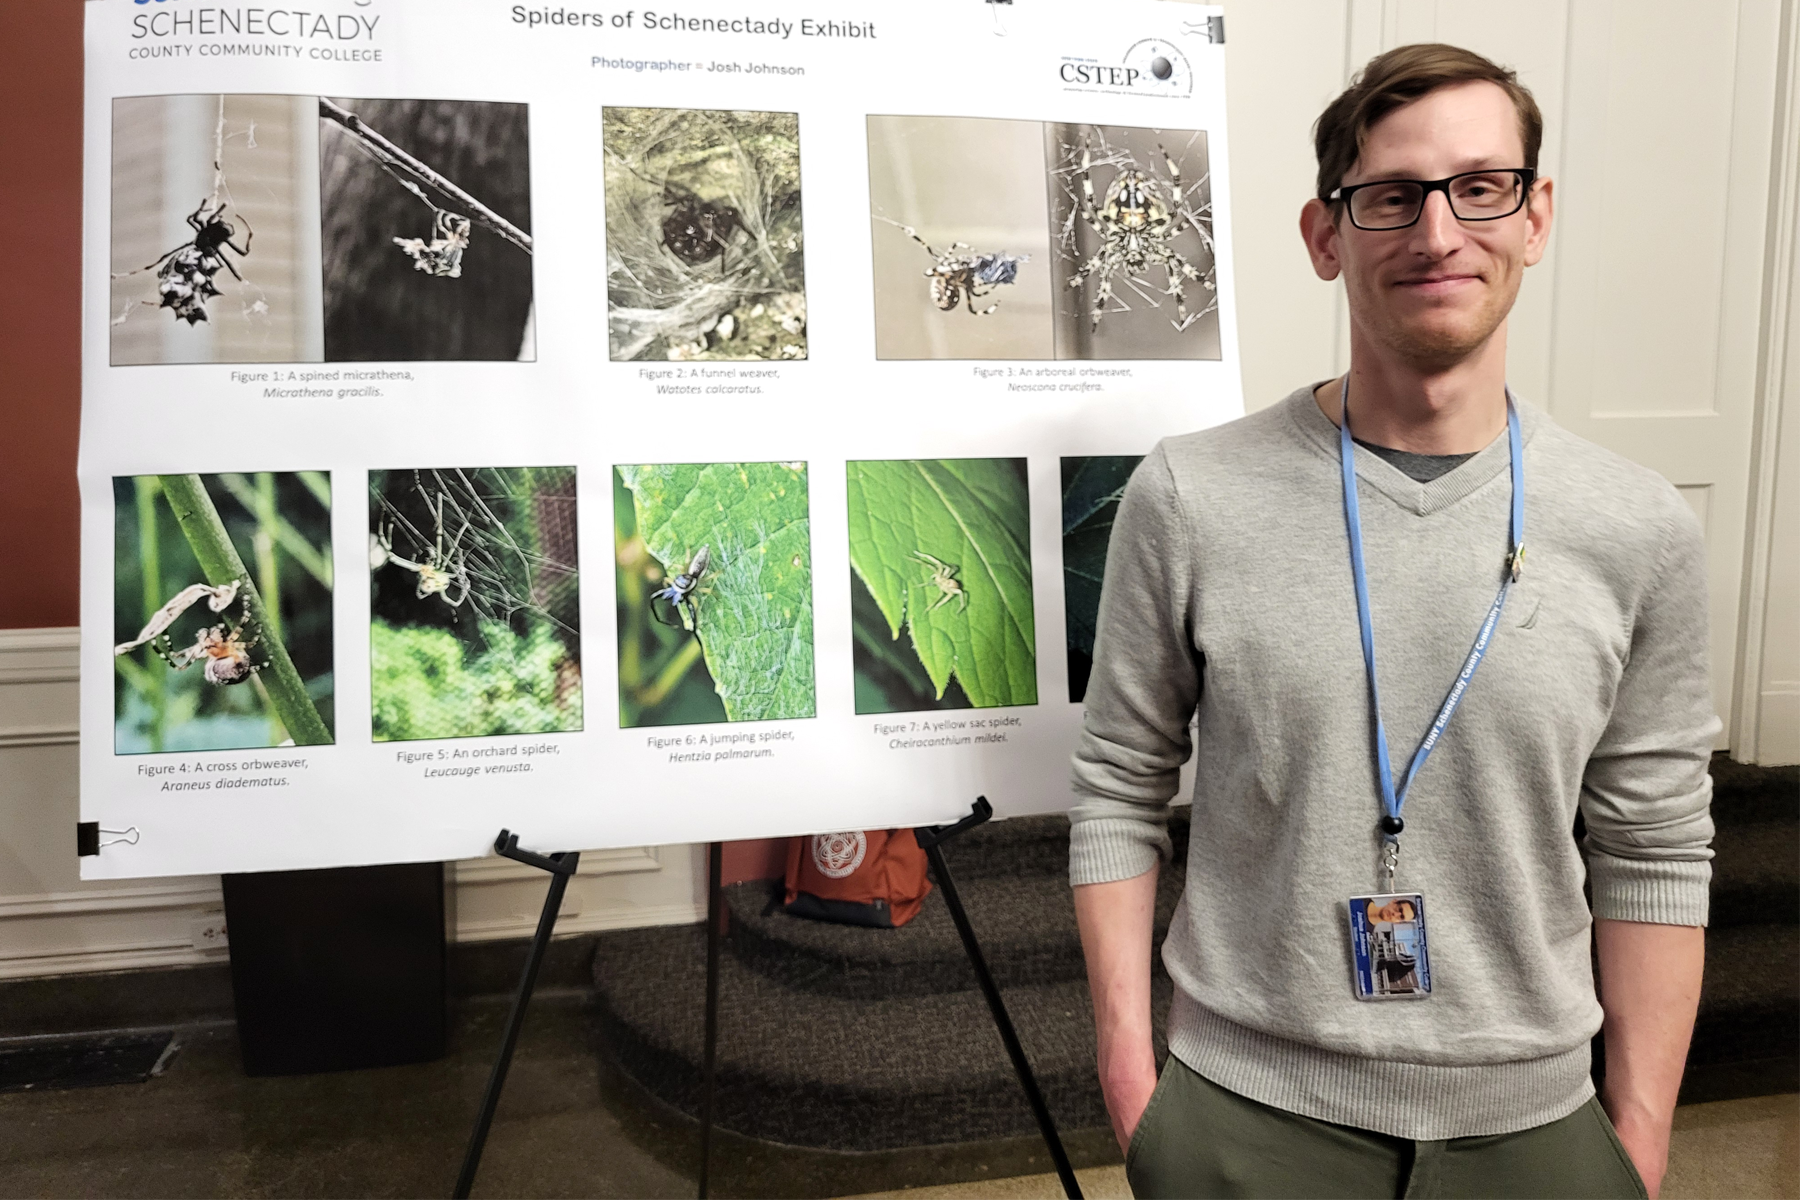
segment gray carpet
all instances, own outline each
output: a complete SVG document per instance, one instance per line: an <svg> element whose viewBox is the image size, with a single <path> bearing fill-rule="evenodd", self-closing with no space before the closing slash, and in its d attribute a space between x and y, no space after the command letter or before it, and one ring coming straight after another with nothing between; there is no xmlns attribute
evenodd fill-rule
<svg viewBox="0 0 1800 1200"><path fill-rule="evenodd" d="M1029 1136L1036 1131L939 893L900 931L857 928L796 919L780 911L778 886L754 882L725 889L728 928L722 953L718 1122L723 1129L766 1142L836 1151L876 1151ZM1692 1102L1796 1090L1800 1074L1800 770L1742 768L1721 758L1714 763L1718 831L1707 971L1682 1100ZM1067 819L1052 816L990 823L948 844L945 855L1059 1126L1066 1131L1101 1129L1107 1123L1094 1071L1092 1017L1067 877ZM610 932L597 937L594 964L602 1050L644 1092L690 1117L700 1112L705 950L701 927ZM1159 942L1183 885L1180 870L1164 872L1156 909ZM1176 810L1177 865L1186 862L1187 815ZM1156 1012L1165 1011L1171 985L1156 963Z"/></svg>

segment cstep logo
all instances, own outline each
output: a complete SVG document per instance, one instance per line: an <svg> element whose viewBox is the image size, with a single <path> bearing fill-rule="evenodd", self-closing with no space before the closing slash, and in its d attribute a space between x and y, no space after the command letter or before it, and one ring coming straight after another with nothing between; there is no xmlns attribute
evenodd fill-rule
<svg viewBox="0 0 1800 1200"><path fill-rule="evenodd" d="M1192 94L1193 74L1187 57L1169 40L1158 38L1145 38L1135 43L1112 62L1092 58L1065 56L1058 69L1065 90L1187 97Z"/></svg>

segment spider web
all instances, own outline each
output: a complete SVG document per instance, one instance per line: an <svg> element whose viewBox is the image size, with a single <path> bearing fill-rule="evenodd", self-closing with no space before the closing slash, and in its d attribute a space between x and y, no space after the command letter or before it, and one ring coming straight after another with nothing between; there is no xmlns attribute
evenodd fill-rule
<svg viewBox="0 0 1800 1200"><path fill-rule="evenodd" d="M520 616L535 615L575 638L579 627L574 468L493 468L397 471L388 474L383 487L372 482L371 564L376 572L414 572L389 560L378 539L385 533L394 555L429 566L452 576L448 592L416 598L419 606L466 607L478 620L518 626ZM466 577L467 596L460 597Z"/></svg>

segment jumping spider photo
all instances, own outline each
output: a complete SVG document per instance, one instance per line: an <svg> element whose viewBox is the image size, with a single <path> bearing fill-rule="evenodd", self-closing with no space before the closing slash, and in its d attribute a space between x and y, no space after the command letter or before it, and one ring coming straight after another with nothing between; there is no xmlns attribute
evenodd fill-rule
<svg viewBox="0 0 1800 1200"><path fill-rule="evenodd" d="M1029 260L1029 255L1015 255L1010 253L976 254L971 246L960 241L952 242L944 252L937 251L910 226L889 221L919 244L933 260L933 265L922 274L929 279L932 302L940 311L951 312L964 303L971 315L991 315L999 308L998 300L982 309L976 309L975 300L984 298L997 287L1016 283L1018 267Z"/></svg>
<svg viewBox="0 0 1800 1200"><path fill-rule="evenodd" d="M162 307L173 309L176 320L185 320L191 325L208 319L204 306L210 298L222 294L213 279L221 269L227 270L242 283L242 277L225 253L228 249L241 256L249 255L253 231L241 212L237 217L245 226L245 239L242 247L235 244L236 227L224 219L227 204L204 198L195 211L186 217L186 224L195 231L193 239L170 250L142 269L157 269Z"/></svg>
<svg viewBox="0 0 1800 1200"><path fill-rule="evenodd" d="M687 570L665 580L665 585L651 594L649 600L651 616L660 623L672 627L678 627L676 622L666 620L659 611L656 601L663 600L682 618L682 626L696 632L698 628L697 606L694 595L711 561L709 546L702 546L692 558ZM680 613L685 605L685 614Z"/></svg>
<svg viewBox="0 0 1800 1200"><path fill-rule="evenodd" d="M1061 169L1063 187L1073 204L1062 231L1061 245L1080 265L1066 282L1073 291L1094 283L1086 312L1096 332L1106 314L1132 311L1119 287L1127 287L1155 308L1161 296L1174 300L1176 313L1170 323L1178 333L1186 330L1214 307L1211 302L1198 312L1189 312L1186 290L1191 284L1209 292L1216 289L1209 272L1202 272L1175 249L1174 240L1191 227L1204 249L1211 251L1210 223L1196 210L1189 197L1199 184L1184 184L1179 165L1161 144L1156 149L1167 178L1141 167L1129 151L1101 148L1100 159L1113 165L1116 171L1097 199L1093 173L1097 155L1085 137L1076 156L1071 150L1067 166ZM1097 239L1099 247L1083 261L1074 250L1077 215ZM1149 273L1161 267L1165 281L1160 287ZM1078 194L1073 179L1079 178Z"/></svg>

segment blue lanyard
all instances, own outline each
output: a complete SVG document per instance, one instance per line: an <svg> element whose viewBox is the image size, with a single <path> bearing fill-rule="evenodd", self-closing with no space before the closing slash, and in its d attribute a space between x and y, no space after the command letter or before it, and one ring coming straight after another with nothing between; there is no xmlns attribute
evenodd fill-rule
<svg viewBox="0 0 1800 1200"><path fill-rule="evenodd" d="M1343 481L1345 512L1363 652L1367 672L1375 725L1375 746L1384 816L1380 826L1387 841L1395 841L1402 829L1401 810L1411 786L1457 710L1487 650L1511 586L1521 574L1523 559L1524 496L1522 439L1519 419L1510 389L1506 393L1511 482L1510 551L1500 587L1463 666L1407 768L1403 782L1395 788L1386 731L1382 720L1375 652L1361 530L1352 439L1347 412L1348 372L1340 396L1340 453Z"/></svg>

